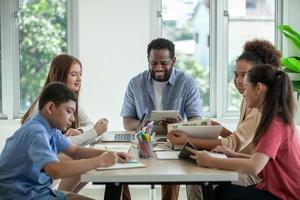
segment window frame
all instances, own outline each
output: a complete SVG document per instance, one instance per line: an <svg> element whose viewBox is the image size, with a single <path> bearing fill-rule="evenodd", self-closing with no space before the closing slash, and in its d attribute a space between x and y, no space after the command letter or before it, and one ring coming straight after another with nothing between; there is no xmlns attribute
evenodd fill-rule
<svg viewBox="0 0 300 200"><path fill-rule="evenodd" d="M228 13L228 0L210 0L210 51L209 55L210 67L210 99L209 112L204 112L204 117L222 119L239 118L239 111L229 111L227 106L228 96L227 84L228 78L227 76L228 68L228 17L226 13ZM150 2L150 9L155 9L150 11L150 20L153 23L150 23L151 31L150 35L151 39L162 36L162 0L155 0ZM287 17L283 15L283 10L286 10L288 4L288 0L275 0L275 26L287 21ZM279 31L275 27L275 45L280 51L285 50L286 44L282 44L282 37ZM219 59L213 59L217 57Z"/></svg>
<svg viewBox="0 0 300 200"><path fill-rule="evenodd" d="M23 114L20 110L20 87L19 48L19 41L18 18L19 14L18 9L19 0L4 0L0 1L0 5L1 13L0 11L1 25L1 43L2 61L1 65L2 69L2 113L0 113L0 119L16 119L20 118ZM68 35L68 52L73 55L78 56L78 0L67 0L67 7L68 25L67 29Z"/></svg>

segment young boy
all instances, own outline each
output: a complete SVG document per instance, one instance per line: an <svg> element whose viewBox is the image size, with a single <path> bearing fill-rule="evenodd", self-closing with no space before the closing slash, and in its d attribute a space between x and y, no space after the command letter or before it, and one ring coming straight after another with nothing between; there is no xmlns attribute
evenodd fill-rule
<svg viewBox="0 0 300 200"><path fill-rule="evenodd" d="M76 176L97 167L114 165L117 159L124 162L128 159L128 155L124 153L105 152L93 149L77 147L73 145L65 138L61 132L67 130L74 121L74 111L76 110L77 96L62 83L52 83L45 87L40 97L39 106L39 113L30 119L7 140L3 151L0 156L0 199L67 199L76 194L67 194L60 191L49 189L53 179L57 179ZM61 151L75 160L60 162L56 156ZM84 199L83 195L81 197L75 199Z"/></svg>

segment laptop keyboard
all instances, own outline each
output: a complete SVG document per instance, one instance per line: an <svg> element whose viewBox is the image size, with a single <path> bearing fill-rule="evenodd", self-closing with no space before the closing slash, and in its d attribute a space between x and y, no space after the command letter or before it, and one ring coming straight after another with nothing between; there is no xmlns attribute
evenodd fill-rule
<svg viewBox="0 0 300 200"><path fill-rule="evenodd" d="M125 141L123 142L127 141L129 142L134 140L135 139L135 135L133 134L115 134L115 136L114 140L117 141Z"/></svg>

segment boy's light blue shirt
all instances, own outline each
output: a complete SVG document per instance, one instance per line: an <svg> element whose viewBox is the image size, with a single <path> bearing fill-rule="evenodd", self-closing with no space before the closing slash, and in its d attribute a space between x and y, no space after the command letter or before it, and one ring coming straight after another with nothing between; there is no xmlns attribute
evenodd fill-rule
<svg viewBox="0 0 300 200"><path fill-rule="evenodd" d="M202 117L201 101L200 96L200 92L198 86L196 82L192 77L177 69L173 67L171 75L166 86L163 90L162 97L163 110L179 110L180 114L184 119L194 117ZM146 113L148 120L151 115L151 111L155 109L155 101L153 81L149 69L131 79L128 85L125 95L122 108L121 115L123 117L128 117L132 118L141 119L144 113L145 115Z"/></svg>
<svg viewBox="0 0 300 200"><path fill-rule="evenodd" d="M64 194L59 191L55 191L51 190L50 186L52 182L52 178L47 175L43 170L44 166L51 162L58 161L57 154L58 153L63 151L70 146L70 142L64 137L60 130L52 128L46 119L40 114L37 115L28 120L23 126L15 132L12 136L7 139L5 146L0 156L0 199L65 199Z"/></svg>

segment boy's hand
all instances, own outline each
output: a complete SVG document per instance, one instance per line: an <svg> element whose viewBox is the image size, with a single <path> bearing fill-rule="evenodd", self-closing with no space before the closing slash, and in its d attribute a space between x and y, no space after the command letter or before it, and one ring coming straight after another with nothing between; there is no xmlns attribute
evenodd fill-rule
<svg viewBox="0 0 300 200"><path fill-rule="evenodd" d="M95 125L94 128L99 136L101 134L103 133L107 130L108 124L109 121L105 118L101 118L103 119L98 120Z"/></svg>
<svg viewBox="0 0 300 200"><path fill-rule="evenodd" d="M79 135L83 133L81 131L77 129L69 128L64 134L66 137Z"/></svg>
<svg viewBox="0 0 300 200"><path fill-rule="evenodd" d="M122 163L126 163L129 159L130 161L130 157L128 153L123 152L119 152L115 154L117 154L117 156L118 162Z"/></svg>
<svg viewBox="0 0 300 200"><path fill-rule="evenodd" d="M99 161L99 167L107 167L112 166L116 163L117 159L117 156L115 152L111 152L111 151L109 152L103 152L99 157L98 155Z"/></svg>
<svg viewBox="0 0 300 200"><path fill-rule="evenodd" d="M224 153L227 157L236 157L235 154L236 156L236 152L235 152L229 148L225 146L218 146L213 149L211 150L214 152Z"/></svg>
<svg viewBox="0 0 300 200"><path fill-rule="evenodd" d="M188 136L182 131L177 130L174 130L170 131L167 135L168 139L170 140L172 144L178 145L182 145L186 143L188 140Z"/></svg>

